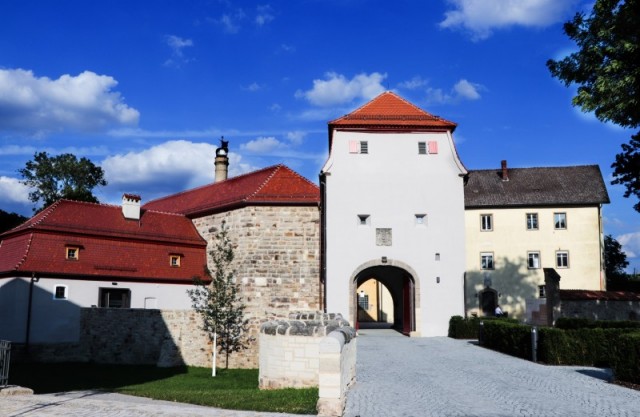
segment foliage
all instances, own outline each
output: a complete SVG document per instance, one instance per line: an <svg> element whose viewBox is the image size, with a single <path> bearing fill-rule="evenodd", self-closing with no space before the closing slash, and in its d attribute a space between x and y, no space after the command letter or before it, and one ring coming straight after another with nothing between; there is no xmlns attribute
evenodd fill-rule
<svg viewBox="0 0 640 417"><path fill-rule="evenodd" d="M577 43L579 50L560 60L548 60L547 65L552 75L562 81L568 86L572 84L578 85L577 93L572 102L586 112L594 112L596 117L603 122L610 122L626 128L637 128L640 124L640 68L637 64L640 51L640 8L635 0L596 0L590 16L580 13L564 25L565 34ZM625 198L633 194L640 199L640 139L637 133L627 145L622 145L623 152L617 155L614 164L614 184L622 184L626 186ZM633 207L640 212L640 202Z"/></svg>
<svg viewBox="0 0 640 417"><path fill-rule="evenodd" d="M5 211L0 209L0 233L4 232L13 228L23 223L27 218L19 214L15 213L9 213Z"/></svg>
<svg viewBox="0 0 640 417"><path fill-rule="evenodd" d="M303 414L315 414L315 408L318 398L318 388L300 389L260 390L258 386L258 369L237 369L221 370L216 378L210 378L210 369L191 367L169 368L159 368L155 366L123 365L106 365L83 363L23 363L13 362L10 371L10 383L32 388L38 394L72 391L106 390L131 395L230 409Z"/></svg>
<svg viewBox="0 0 640 417"><path fill-rule="evenodd" d="M625 334L620 336L617 343L616 350L617 353L614 358L612 366L614 373L616 379L633 383L640 384L640 332Z"/></svg>
<svg viewBox="0 0 640 417"><path fill-rule="evenodd" d="M213 271L206 271L211 278L211 283L207 284L199 280L195 280L196 288L188 291L193 307L203 317L203 330L207 332L212 340L217 336L216 341L220 353L225 353L225 368L228 368L229 355L247 348L249 341L247 335L248 320L244 319L245 305L241 303L238 286L235 280L235 272L231 268L231 264L234 258L234 249L228 234L228 228L223 220L221 227L215 234L215 248L209 252L213 265Z"/></svg>
<svg viewBox="0 0 640 417"><path fill-rule="evenodd" d="M563 318L556 319L555 326L556 328L566 330L573 330L585 328L592 329L596 328L605 329L634 329L632 328L640 329L640 322L636 321L599 320L591 320L583 318Z"/></svg>
<svg viewBox="0 0 640 417"><path fill-rule="evenodd" d="M483 337L482 346L507 354L525 359L531 359L532 355L531 334L531 326L519 324L509 320L483 320Z"/></svg>
<svg viewBox="0 0 640 417"><path fill-rule="evenodd" d="M626 254L622 249L622 247L618 241L610 235L606 235L604 239L605 270L607 279L616 280L625 279L626 277L625 268L629 265Z"/></svg>
<svg viewBox="0 0 640 417"><path fill-rule="evenodd" d="M464 318L461 316L452 316L449 322L448 337L459 339L478 339L480 322L496 320L503 322L518 323L518 320L514 319L509 319L505 317L479 317L475 316Z"/></svg>
<svg viewBox="0 0 640 417"><path fill-rule="evenodd" d="M50 156L45 152L35 152L33 160L28 161L23 169L18 170L24 179L20 182L34 189L29 194L29 199L33 202L42 204L42 209L62 198L67 199L91 202L99 202L92 192L95 187L107 185L102 168L93 164L90 160L84 157L78 160L74 154L63 154L55 156Z"/></svg>

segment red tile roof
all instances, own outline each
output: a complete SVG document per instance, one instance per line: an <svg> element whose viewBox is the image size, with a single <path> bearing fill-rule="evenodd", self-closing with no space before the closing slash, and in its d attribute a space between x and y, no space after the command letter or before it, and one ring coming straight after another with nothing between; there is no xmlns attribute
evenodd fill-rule
<svg viewBox="0 0 640 417"><path fill-rule="evenodd" d="M448 130L452 131L456 128L457 124L428 113L392 92L388 91L381 94L369 102L352 112L329 123L330 130L340 127L375 129L401 129L424 130Z"/></svg>
<svg viewBox="0 0 640 417"><path fill-rule="evenodd" d="M640 301L640 294L631 292L619 291L606 291L584 290L560 290L559 295L561 300L592 300L625 301Z"/></svg>
<svg viewBox="0 0 640 417"><path fill-rule="evenodd" d="M318 205L320 197L319 188L311 182L284 165L277 165L246 174L148 202L143 208L159 211L182 214L191 217L198 216L250 205Z"/></svg>
<svg viewBox="0 0 640 417"><path fill-rule="evenodd" d="M142 209L140 221L125 219L119 206L60 200L20 226L0 235L0 276L23 276L35 273L44 276L86 279L122 279L161 282L191 282L194 275L204 279L204 268L206 264L206 243L200 236L191 221L183 216ZM70 246L79 248L78 260L66 260L66 249ZM171 254L181 255L180 267L170 267Z"/></svg>

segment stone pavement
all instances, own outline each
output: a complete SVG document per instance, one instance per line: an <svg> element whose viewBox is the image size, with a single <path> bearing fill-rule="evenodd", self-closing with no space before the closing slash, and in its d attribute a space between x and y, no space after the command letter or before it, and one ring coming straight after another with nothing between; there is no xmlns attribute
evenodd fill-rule
<svg viewBox="0 0 640 417"><path fill-rule="evenodd" d="M344 417L448 416L501 417L524 416L546 417L597 416L640 416L640 392L608 383L610 373L599 368L579 367L555 367L536 364L478 347L470 342L445 338L406 338L390 330L359 330L356 383L348 393Z"/></svg>

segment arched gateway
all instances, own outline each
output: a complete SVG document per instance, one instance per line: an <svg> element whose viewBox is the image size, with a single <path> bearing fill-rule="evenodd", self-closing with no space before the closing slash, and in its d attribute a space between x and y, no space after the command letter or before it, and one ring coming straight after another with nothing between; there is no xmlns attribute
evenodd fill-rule
<svg viewBox="0 0 640 417"><path fill-rule="evenodd" d="M415 296L419 293L419 281L414 277L418 276L413 269L400 261L387 260L383 263L379 261L372 261L359 266L351 277L349 290L352 295L349 308L351 320L359 327L363 322L388 323L393 328L408 336L415 332L417 319L420 315L415 312L420 310L420 297Z"/></svg>

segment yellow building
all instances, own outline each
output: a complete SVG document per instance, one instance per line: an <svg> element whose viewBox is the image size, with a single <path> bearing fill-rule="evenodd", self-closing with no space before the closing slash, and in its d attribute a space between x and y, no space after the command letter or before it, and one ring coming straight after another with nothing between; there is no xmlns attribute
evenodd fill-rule
<svg viewBox="0 0 640 417"><path fill-rule="evenodd" d="M594 165L586 166L508 169L506 161L502 161L502 169L469 171L465 188L466 267L465 282L465 305L467 314L493 315L497 304L512 317L528 321L544 302L545 293L543 268L554 268L561 277L561 288L568 289L605 290L605 284L601 208L609 199L599 167Z"/></svg>

